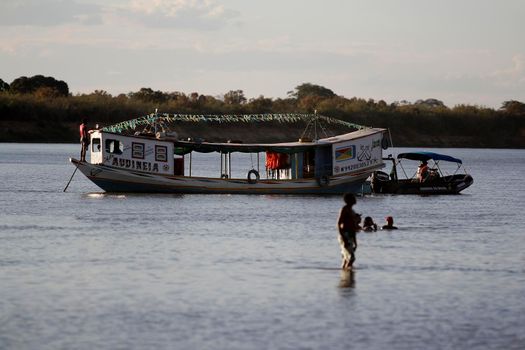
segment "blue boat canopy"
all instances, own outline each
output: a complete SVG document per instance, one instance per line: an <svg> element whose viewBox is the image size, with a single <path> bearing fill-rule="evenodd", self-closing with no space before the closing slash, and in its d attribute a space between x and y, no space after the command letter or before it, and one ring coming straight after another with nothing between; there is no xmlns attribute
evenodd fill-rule
<svg viewBox="0 0 525 350"><path fill-rule="evenodd" d="M427 161L431 159L435 161L440 160L462 164L462 160L446 155L436 153L432 152L411 152L409 153L402 153L397 156L398 159L406 159L422 161Z"/></svg>

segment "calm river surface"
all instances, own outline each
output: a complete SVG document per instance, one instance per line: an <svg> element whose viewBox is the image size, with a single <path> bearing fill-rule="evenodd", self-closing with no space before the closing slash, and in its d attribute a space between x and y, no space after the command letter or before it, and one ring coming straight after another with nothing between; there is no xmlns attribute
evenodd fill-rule
<svg viewBox="0 0 525 350"><path fill-rule="evenodd" d="M371 216L381 225L386 215L393 215L400 230L392 232L360 233L355 273L341 272L335 223L342 201L340 196L169 195L105 194L77 172L66 194L62 191L74 169L67 159L78 154L78 145L0 144L0 349L504 349L525 349L525 150L488 150L454 149L436 150L462 159L476 182L460 196L401 196L379 195L359 197L356 211ZM220 158L207 155L193 161L218 168Z"/></svg>

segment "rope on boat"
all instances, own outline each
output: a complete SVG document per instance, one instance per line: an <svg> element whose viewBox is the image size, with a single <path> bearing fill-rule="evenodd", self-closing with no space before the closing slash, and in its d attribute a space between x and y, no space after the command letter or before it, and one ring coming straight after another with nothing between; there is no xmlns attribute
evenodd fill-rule
<svg viewBox="0 0 525 350"><path fill-rule="evenodd" d="M257 114L235 115L203 115L183 114L154 113L144 116L101 128L104 131L118 133L125 131L134 130L138 127L165 123L182 122L194 122L198 123L202 122L219 123L246 123L275 122L282 123L309 122L316 120L323 122L327 124L338 125L360 130L368 127L334 118L313 114Z"/></svg>

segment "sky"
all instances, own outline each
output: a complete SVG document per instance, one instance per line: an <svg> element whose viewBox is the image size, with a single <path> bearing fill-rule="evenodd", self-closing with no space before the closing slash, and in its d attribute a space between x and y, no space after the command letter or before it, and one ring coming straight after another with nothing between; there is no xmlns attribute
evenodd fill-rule
<svg viewBox="0 0 525 350"><path fill-rule="evenodd" d="M435 98L450 106L465 104L499 108L504 100L525 101L525 0L517 0L277 0L0 0L0 78L9 83L21 76L46 75L67 82L73 94L104 90L114 95L136 91L143 87L169 92L176 91L219 96L231 90L243 90L247 99L260 97L283 98L298 85L305 83L322 85L339 95L391 102Z"/></svg>

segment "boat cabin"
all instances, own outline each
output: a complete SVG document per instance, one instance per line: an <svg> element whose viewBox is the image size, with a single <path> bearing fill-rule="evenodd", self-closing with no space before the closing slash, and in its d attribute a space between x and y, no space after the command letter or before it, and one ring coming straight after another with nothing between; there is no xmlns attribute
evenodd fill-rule
<svg viewBox="0 0 525 350"><path fill-rule="evenodd" d="M162 135L124 135L101 130L91 131L90 164L103 165L130 171L163 175L192 176L192 152L207 153L216 152L221 155L220 173L215 176L225 179L232 178L231 155L236 152L257 154L257 168L250 170L258 180L260 175L259 163L260 153L264 155L265 174L267 179L284 180L305 179L314 178L324 182L328 177L341 176L383 166L382 151L384 144L382 133L375 129L369 128L346 134L314 141L302 139L296 142L269 144L245 144L238 142L210 143L199 140L180 140ZM188 158L189 166L185 175L184 166L186 156Z"/></svg>
<svg viewBox="0 0 525 350"><path fill-rule="evenodd" d="M159 140L152 138L136 136L128 136L95 130L91 134L90 152L92 164L103 165L141 172L168 175L174 175L176 168L173 153L174 146L172 142Z"/></svg>

